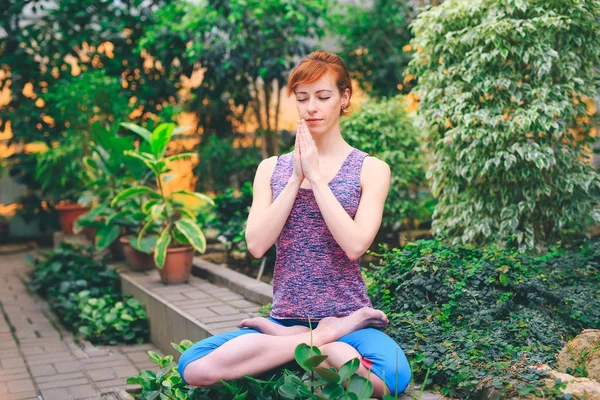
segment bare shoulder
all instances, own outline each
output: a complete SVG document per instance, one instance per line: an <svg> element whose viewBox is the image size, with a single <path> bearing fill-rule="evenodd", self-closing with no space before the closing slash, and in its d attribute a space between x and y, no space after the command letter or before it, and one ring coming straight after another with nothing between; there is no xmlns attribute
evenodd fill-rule
<svg viewBox="0 0 600 400"><path fill-rule="evenodd" d="M270 178L275 167L277 162L278 156L272 156L261 161L257 169L257 175L266 176Z"/></svg>
<svg viewBox="0 0 600 400"><path fill-rule="evenodd" d="M361 187L370 186L375 186L390 185L391 170L388 164L384 161L372 156L368 156L364 158L361 174Z"/></svg>

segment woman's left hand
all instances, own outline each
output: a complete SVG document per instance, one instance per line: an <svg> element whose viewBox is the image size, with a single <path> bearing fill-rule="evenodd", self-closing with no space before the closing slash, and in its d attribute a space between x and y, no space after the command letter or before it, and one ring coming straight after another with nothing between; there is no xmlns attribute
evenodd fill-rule
<svg viewBox="0 0 600 400"><path fill-rule="evenodd" d="M314 183L321 179L321 176L319 168L319 162L318 151L313 139L303 118L300 122L300 154L303 173L309 182Z"/></svg>

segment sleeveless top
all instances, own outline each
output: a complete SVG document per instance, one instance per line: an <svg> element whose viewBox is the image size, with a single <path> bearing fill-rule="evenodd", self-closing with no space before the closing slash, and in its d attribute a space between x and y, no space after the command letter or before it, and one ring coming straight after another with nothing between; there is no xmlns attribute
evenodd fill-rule
<svg viewBox="0 0 600 400"><path fill-rule="evenodd" d="M271 316L276 319L294 319L306 321L309 315L312 322L329 316L340 317L348 315L362 307L373 307L367 295L366 285L361 275L358 260L350 260L334 238L325 222L311 188L300 188L288 218L276 242L276 257L273 281L273 303ZM350 217L354 218L357 211L361 194L360 181L360 173L364 158L369 154L353 148L334 177L328 184L333 193ZM293 151L278 157L270 182L274 201L285 187L293 172Z"/></svg>

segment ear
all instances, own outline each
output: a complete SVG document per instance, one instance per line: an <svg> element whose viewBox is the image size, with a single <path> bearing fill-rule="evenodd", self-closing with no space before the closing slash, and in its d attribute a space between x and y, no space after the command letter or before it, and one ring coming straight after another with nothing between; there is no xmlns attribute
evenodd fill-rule
<svg viewBox="0 0 600 400"><path fill-rule="evenodd" d="M341 97L342 103L348 104L347 103L349 102L350 98L350 91L347 87Z"/></svg>

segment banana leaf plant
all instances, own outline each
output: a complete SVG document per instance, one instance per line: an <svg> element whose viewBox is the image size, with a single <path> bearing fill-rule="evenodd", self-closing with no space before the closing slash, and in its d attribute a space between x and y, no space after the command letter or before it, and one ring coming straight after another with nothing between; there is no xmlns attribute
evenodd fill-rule
<svg viewBox="0 0 600 400"><path fill-rule="evenodd" d="M207 205L214 206L213 199L203 194L185 190L180 190L167 195L162 185L175 177L168 164L179 159L192 157L195 153L182 153L169 156L165 156L168 145L174 135L187 128L175 128L175 124L169 123L161 123L152 132L138 125L130 123L122 123L121 125L139 135L149 146L148 151L143 151L141 146L139 150L126 150L124 154L142 161L152 173L156 179L158 189L143 185L139 185L123 190L112 199L111 206L132 197L143 195L149 198L141 207L144 223L137 236L137 247L142 249L149 246L153 247L154 259L159 269L164 266L168 248L186 246L191 245L196 251L203 253L206 249L206 239L200 226L197 222L198 213L205 209ZM149 230L157 227L158 233L154 243L152 235L148 237Z"/></svg>
<svg viewBox="0 0 600 400"><path fill-rule="evenodd" d="M111 130L96 124L90 131L92 139L90 145L92 152L90 156L84 157L84 166L87 172L86 190L82 193L78 200L79 204L94 204L93 208L87 213L81 216L75 223L73 232L78 233L84 228L96 228L95 248L100 251L109 247L123 232L132 234L137 233L142 225L144 215L139 210L141 205L147 198L143 196L136 198L130 198L112 207L111 202L117 193L139 182L144 182L148 177L145 165L139 161L125 155L125 150L135 150L134 138L125 136L120 138L115 130Z"/></svg>

